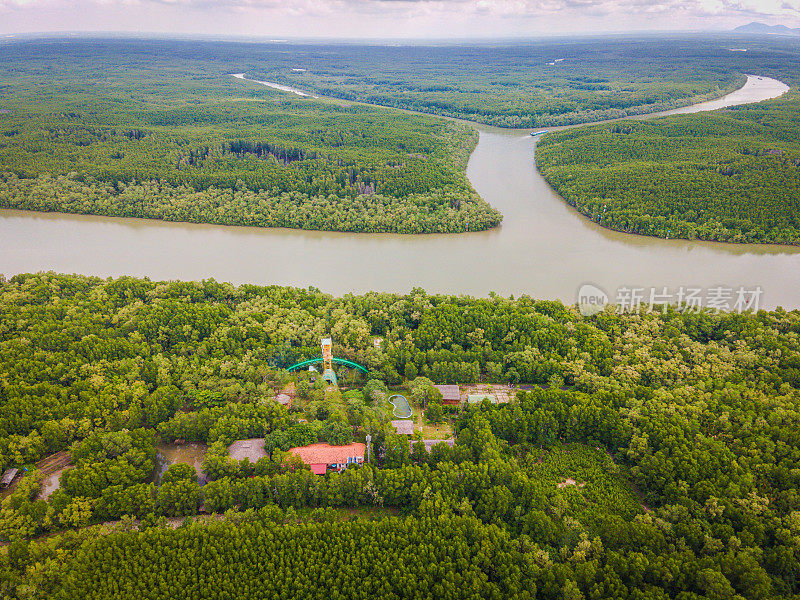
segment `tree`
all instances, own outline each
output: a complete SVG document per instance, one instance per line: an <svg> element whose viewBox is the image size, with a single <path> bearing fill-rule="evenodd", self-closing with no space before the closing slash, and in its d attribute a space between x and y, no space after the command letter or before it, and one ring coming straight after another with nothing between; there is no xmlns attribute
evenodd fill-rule
<svg viewBox="0 0 800 600"><path fill-rule="evenodd" d="M169 466L169 467L161 477L161 484L172 483L178 481L197 481L197 474L194 467L190 465L182 463L176 463Z"/></svg>
<svg viewBox="0 0 800 600"><path fill-rule="evenodd" d="M323 440L332 445L345 445L351 443L353 440L353 432L351 427L342 423L329 421L325 425L322 431Z"/></svg>
<svg viewBox="0 0 800 600"><path fill-rule="evenodd" d="M84 527L88 525L91 520L93 512L91 499L86 498L76 497L65 507L60 517L62 523L69 527Z"/></svg>
<svg viewBox="0 0 800 600"><path fill-rule="evenodd" d="M415 379L407 384L410 391L412 401L419 405L427 406L429 400L434 401L437 397L440 402L442 397L440 392L435 388L433 382L426 377L416 377Z"/></svg>
<svg viewBox="0 0 800 600"><path fill-rule="evenodd" d="M158 488L157 503L158 509L165 515L170 517L191 515L197 513L202 500L203 495L199 484L195 481L191 481L184 479L165 483Z"/></svg>
<svg viewBox="0 0 800 600"><path fill-rule="evenodd" d="M384 463L389 468L395 469L403 466L409 464L410 460L410 455L409 442L407 436L391 434L386 437L385 448L386 446Z"/></svg>
<svg viewBox="0 0 800 600"><path fill-rule="evenodd" d="M438 402L431 402L425 411L425 417L429 422L434 424L438 424L442 422L444 418L444 410L442 404Z"/></svg>

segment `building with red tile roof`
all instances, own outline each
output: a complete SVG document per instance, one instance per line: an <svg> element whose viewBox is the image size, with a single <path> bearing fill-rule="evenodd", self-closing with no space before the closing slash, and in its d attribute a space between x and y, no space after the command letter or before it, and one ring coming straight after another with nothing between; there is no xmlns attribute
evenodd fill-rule
<svg viewBox="0 0 800 600"><path fill-rule="evenodd" d="M362 443L353 443L341 446L335 446L325 443L316 443L308 446L291 448L289 452L297 456L306 464L310 466L312 471L317 474L324 474L328 468L342 470L352 464L363 464L366 446Z"/></svg>

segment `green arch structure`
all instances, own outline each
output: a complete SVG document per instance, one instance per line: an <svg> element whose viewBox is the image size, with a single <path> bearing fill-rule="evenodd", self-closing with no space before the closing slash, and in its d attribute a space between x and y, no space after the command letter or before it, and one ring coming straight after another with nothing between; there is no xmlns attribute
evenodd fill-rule
<svg viewBox="0 0 800 600"><path fill-rule="evenodd" d="M334 357L332 360L333 363L341 364L352 368L356 368L366 374L370 371L367 368L357 363L344 359ZM312 364L324 362L322 357L317 357L297 363L287 368L286 371L291 371L312 365Z"/></svg>

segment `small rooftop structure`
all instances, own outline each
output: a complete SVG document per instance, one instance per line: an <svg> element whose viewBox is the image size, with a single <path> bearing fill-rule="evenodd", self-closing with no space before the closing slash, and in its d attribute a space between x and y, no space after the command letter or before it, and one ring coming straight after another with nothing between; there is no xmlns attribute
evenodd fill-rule
<svg viewBox="0 0 800 600"><path fill-rule="evenodd" d="M484 399L488 399L491 403L495 404L498 402L496 397L491 394L470 394L467 398L468 403L473 404L481 403Z"/></svg>
<svg viewBox="0 0 800 600"><path fill-rule="evenodd" d="M13 481L19 472L19 468L10 468L5 471L2 476L0 480L0 486L3 488L7 488Z"/></svg>
<svg viewBox="0 0 800 600"><path fill-rule="evenodd" d="M283 405L287 405L290 403L291 399L289 395L285 393L279 393L275 398L275 400L279 403Z"/></svg>
<svg viewBox="0 0 800 600"><path fill-rule="evenodd" d="M355 442L347 445L339 446L332 446L326 443L316 443L308 446L291 448L289 452L297 456L306 464L310 466L312 471L317 474L324 474L328 468L342 470L352 464L363 464L366 447L364 443Z"/></svg>
<svg viewBox="0 0 800 600"><path fill-rule="evenodd" d="M392 420L391 423L397 434L402 435L413 435L415 430L414 422L411 420Z"/></svg>
<svg viewBox="0 0 800 600"><path fill-rule="evenodd" d="M445 404L458 404L460 401L460 390L458 385L435 385L434 387L442 393L442 402Z"/></svg>
<svg viewBox="0 0 800 600"><path fill-rule="evenodd" d="M241 460L247 457L251 463L256 463L259 459L269 456L264 448L264 438L252 438L254 439L239 440L232 443L228 449L229 455L236 460Z"/></svg>
<svg viewBox="0 0 800 600"><path fill-rule="evenodd" d="M317 475L325 475L327 471L327 464L321 463L317 463L319 464L314 464L310 465L310 468L313 473Z"/></svg>

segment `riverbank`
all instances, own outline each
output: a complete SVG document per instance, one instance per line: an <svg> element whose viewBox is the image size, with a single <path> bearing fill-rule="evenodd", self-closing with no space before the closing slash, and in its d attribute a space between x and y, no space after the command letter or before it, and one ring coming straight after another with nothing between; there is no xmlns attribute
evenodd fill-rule
<svg viewBox="0 0 800 600"><path fill-rule="evenodd" d="M740 85L716 97L680 107L597 120L564 125L546 126L549 132L610 123L627 119L645 120L680 114L712 111L735 106L775 99L787 93L791 87L780 81L767 77L748 74L744 74ZM522 132L531 131L529 127L519 128L494 126L453 116L443 115L379 104L373 104L352 100L345 100L332 96L315 96L313 98L351 105L372 106L408 114L431 115L475 127L478 131L485 128ZM244 73L231 75L238 79L264 85L276 89L277 84L247 78ZM307 92L292 88L283 91L309 96Z"/></svg>
<svg viewBox="0 0 800 600"><path fill-rule="evenodd" d="M314 99L320 98L318 97L320 96L312 95L292 87L272 82L249 79L248 80L256 82L271 88L295 94L301 97L306 97ZM244 73L239 73L235 74L230 74L234 77L240 79L247 79Z"/></svg>
<svg viewBox="0 0 800 600"><path fill-rule="evenodd" d="M470 157L465 173L477 192L506 216L502 225L489 231L450 235L354 234L284 229L266 229L5 210L0 210L0 274L52 271L102 276L134 275L159 280L198 280L212 278L237 284L312 286L335 295L370 292L402 292L419 286L431 293L462 294L485 297L492 291L504 296L521 294L575 303L577 290L588 281L610 292L621 287L677 287L691 285L762 286L761 307L800 308L800 254L797 247L662 239L615 232L587 219L563 200L537 172L534 162L536 141L527 130L512 130L472 124L480 133L479 143Z"/></svg>
<svg viewBox="0 0 800 600"><path fill-rule="evenodd" d="M798 225L796 173L800 158L799 132L794 118L799 102L791 97L778 103L712 113L700 117L687 114L701 112L704 106L692 111L672 112L660 121L644 120L584 127L577 131L551 133L537 145L536 169L567 203L587 217L605 227L630 234L664 238L697 239L728 243L800 245L800 229ZM759 84L770 86L777 94L789 88L776 80L751 76L745 89L741 90L730 106L746 105L759 96ZM707 110L719 109L719 102L708 103Z"/></svg>
<svg viewBox="0 0 800 600"><path fill-rule="evenodd" d="M640 53L628 60L623 57L627 50L620 48L612 62L619 62L610 70L579 52L560 62L554 62L550 56L537 65L535 49L490 68L491 59L474 64L451 62L444 56L421 69L410 68L400 56L388 74L376 63L371 70L360 70L358 62L369 57L358 56L347 62L345 73L334 60L322 65L315 57L303 57L302 51L294 53L304 67L300 72L250 65L248 71L253 80L267 80L312 94L348 101L364 102L389 108L411 109L422 113L508 128L532 128L596 122L602 119L630 116L692 105L729 94L744 83L744 78L727 64L728 56L717 58L717 63L708 70L703 57L693 56L693 60L675 59L681 53L675 46L664 45L646 68L641 71ZM606 40L602 49L608 51L610 42ZM430 78L435 70L441 70L437 77ZM747 61L739 61L744 69ZM646 54L652 49L641 48Z"/></svg>
<svg viewBox="0 0 800 600"><path fill-rule="evenodd" d="M575 197L565 183L546 177L534 155L534 161L537 171L564 202L589 219L608 229L630 235L640 235L665 239L681 239L743 244L753 243L780 246L792 246L800 244L800 236L785 235L779 232L770 235L756 236L723 225L717 222L700 226L691 223L659 221L658 229L652 230L650 222L633 222L628 218L615 222L605 212L606 207L593 206L587 210L580 198ZM551 138L559 132L577 128L588 128L610 124L629 119L645 121L678 115L686 115L719 110L778 98L789 92L790 86L776 79L746 73L740 87L721 97L682 107L633 116L627 116L590 123L581 123L550 128L546 133L534 137L538 147L541 142L546 146ZM236 76L242 80L265 83L246 78L243 73ZM444 118L466 124L471 122L449 117ZM601 190L592 192L592 196L603 195ZM411 113L417 112L394 108L402 112ZM594 144L595 151L605 146ZM516 131L529 131L524 129Z"/></svg>
<svg viewBox="0 0 800 600"><path fill-rule="evenodd" d="M497 227L503 216L482 201L468 183L463 167L478 138L473 128L425 115L399 119L395 113L372 107L345 107L314 100L288 100L288 92L263 93L263 84L246 83L227 75L190 83L168 70L152 69L144 73L130 74L112 86L106 81L87 87L80 103L37 73L10 79L13 100L3 101L23 114L0 119L0 208L227 225L380 233L459 233ZM77 86L85 85L88 74L78 66L65 72L63 79ZM148 111L141 111L137 94L152 94ZM117 100L112 110L103 99L112 89ZM82 125L85 114L95 114L91 128ZM38 86L49 89L47 94L36 93Z"/></svg>

